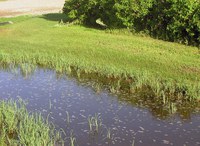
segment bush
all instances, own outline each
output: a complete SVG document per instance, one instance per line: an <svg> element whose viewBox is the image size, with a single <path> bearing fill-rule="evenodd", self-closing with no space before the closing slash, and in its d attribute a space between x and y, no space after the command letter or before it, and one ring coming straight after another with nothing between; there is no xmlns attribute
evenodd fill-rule
<svg viewBox="0 0 200 146"><path fill-rule="evenodd" d="M71 21L77 20L81 23L94 26L95 24L96 26L96 21L97 19L101 19L101 21L109 27L113 28L126 27L132 27L134 19L143 16L148 12L148 9L151 5L151 1L153 0L145 0L139 1L135 0L129 1L131 0L70 0L66 1L64 6L63 11L67 16L68 20Z"/></svg>
<svg viewBox="0 0 200 146"><path fill-rule="evenodd" d="M200 0L67 0L64 6L63 11L67 16L68 21L72 22L73 21L78 20L80 23L92 26L97 26L96 20L99 19L110 28L128 28L137 31L142 31L149 32L149 35L158 38L166 40L179 42L187 44L199 45L200 39Z"/></svg>
<svg viewBox="0 0 200 146"><path fill-rule="evenodd" d="M180 42L186 44L191 44L198 45L200 40L200 3L196 0L166 0L162 1L158 0L154 0L154 2L148 13L145 17L144 19L140 19L140 23L144 24L142 29L141 27L140 30L146 29L149 30L151 36L166 40ZM138 24L138 26L142 26L140 25Z"/></svg>

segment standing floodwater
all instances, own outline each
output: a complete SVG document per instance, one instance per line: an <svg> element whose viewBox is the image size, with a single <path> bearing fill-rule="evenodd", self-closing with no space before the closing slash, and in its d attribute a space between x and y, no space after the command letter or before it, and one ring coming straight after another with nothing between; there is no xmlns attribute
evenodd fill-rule
<svg viewBox="0 0 200 146"><path fill-rule="evenodd" d="M200 118L199 107L194 106L181 103L180 104L170 104L169 107L165 107L159 102L137 96L133 97L129 97L128 95L114 95L109 93L106 89L96 92L91 86L93 85L92 81L84 82L80 82L75 78L64 76L60 76L53 71L49 70L37 69L31 76L25 77L20 74L17 69L14 73L6 71L0 71L0 98L3 99L11 98L15 100L21 98L28 101L27 109L31 112L41 112L44 117L49 116L49 121L51 121L55 124L57 128L61 128L66 134L66 144L69 145L70 141L70 137L76 138L75 144L81 146L103 146L107 145L120 146L159 146L163 145L186 146L195 146L200 145ZM95 126L90 127L90 122L93 120L98 122L98 128Z"/></svg>

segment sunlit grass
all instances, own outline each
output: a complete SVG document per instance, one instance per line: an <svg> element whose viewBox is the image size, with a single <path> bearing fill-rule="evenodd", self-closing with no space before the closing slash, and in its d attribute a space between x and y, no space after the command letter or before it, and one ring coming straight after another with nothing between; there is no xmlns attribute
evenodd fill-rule
<svg viewBox="0 0 200 146"><path fill-rule="evenodd" d="M200 96L200 57L199 50L194 47L190 47L174 43L166 42L136 35L127 34L119 31L120 30L100 30L74 25L61 25L57 23L64 18L61 14L49 14L42 16L24 16L13 18L1 18L0 21L6 21L10 20L14 22L14 24L0 27L0 63L10 63L19 64L26 63L49 67L55 69L59 72L71 72L71 67L75 68L77 72L77 76L80 76L82 71L89 73L94 72L106 76L110 79L123 79L132 81L127 83L131 91L135 92L135 90L145 87L147 87L153 91L156 96L162 96L163 94L172 95L182 94L188 96L196 98ZM120 87L119 81L115 83L117 84L110 87L111 92L115 93Z"/></svg>
<svg viewBox="0 0 200 146"><path fill-rule="evenodd" d="M9 145L16 146L20 145L39 146L43 146L41 145L48 146L55 146L61 140L61 136L59 132L56 132L54 128L47 122L49 121L45 121L40 114L31 114L27 111L24 103L20 99L19 102L15 102L11 100L7 101L0 101L0 128L1 126L0 133L0 145L2 146Z"/></svg>

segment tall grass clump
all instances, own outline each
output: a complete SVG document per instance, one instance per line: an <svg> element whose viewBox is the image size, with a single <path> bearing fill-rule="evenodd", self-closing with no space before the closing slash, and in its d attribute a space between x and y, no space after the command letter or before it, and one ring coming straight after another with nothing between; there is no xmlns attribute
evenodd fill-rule
<svg viewBox="0 0 200 146"><path fill-rule="evenodd" d="M32 114L28 113L28 112L23 101L19 100L18 102L10 100L6 101L0 101L0 145L3 146L9 145L16 146L20 145L29 146L53 146L58 145L61 140L61 134L54 129L48 122L44 120L40 114Z"/></svg>
<svg viewBox="0 0 200 146"><path fill-rule="evenodd" d="M102 124L102 122L100 114L96 114L93 116L89 116L88 119L89 131L94 133L98 133L100 128L101 128Z"/></svg>

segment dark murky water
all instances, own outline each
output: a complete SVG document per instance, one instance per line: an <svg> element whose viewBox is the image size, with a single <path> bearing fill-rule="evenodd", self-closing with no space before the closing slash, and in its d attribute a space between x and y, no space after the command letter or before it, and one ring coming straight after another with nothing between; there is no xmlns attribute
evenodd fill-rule
<svg viewBox="0 0 200 146"><path fill-rule="evenodd" d="M200 116L198 104L195 103L191 105L187 103L170 103L165 105L161 102L147 97L140 97L135 95L131 97L128 95L115 95L111 94L105 89L104 89L97 93L91 86L92 82L80 82L75 78L67 76L62 76L58 78L58 75L53 71L49 70L37 69L33 75L26 77L22 76L17 70L13 73L5 71L0 71L0 98L5 99L10 98L17 99L20 97L28 101L28 110L33 112L37 111L42 112L45 118L50 113L49 119L58 127L63 129L67 134L66 144L69 145L69 137L72 130L76 139L76 146L104 146L108 145L119 146L133 146L133 141L135 146L160 146L164 145L185 146L195 146L200 145ZM88 119L89 115L93 116L99 113L102 120L102 126L100 127L98 132L89 132ZM107 139L108 129L110 129L111 139ZM69 113L69 117L70 123L68 123L68 118L67 113Z"/></svg>

